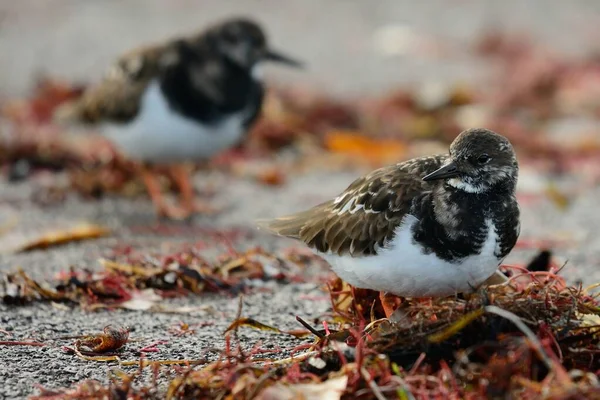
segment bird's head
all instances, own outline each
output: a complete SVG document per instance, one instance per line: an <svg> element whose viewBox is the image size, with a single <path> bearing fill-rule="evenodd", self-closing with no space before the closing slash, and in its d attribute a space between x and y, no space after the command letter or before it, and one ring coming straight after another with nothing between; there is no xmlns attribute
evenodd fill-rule
<svg viewBox="0 0 600 400"><path fill-rule="evenodd" d="M486 129L469 129L461 133L450 145L449 157L445 165L422 178L424 181L445 180L446 184L460 190L471 193L483 193L500 184L507 185L510 189L515 189L518 172L518 163L512 146L508 139L501 135Z"/></svg>
<svg viewBox="0 0 600 400"><path fill-rule="evenodd" d="M268 45L266 35L258 24L248 19L239 18L225 21L211 28L208 33L208 37L214 47L219 53L232 62L242 68L247 69L251 69L260 62L269 61L281 63L296 67L302 67L301 63L291 58L273 50Z"/></svg>

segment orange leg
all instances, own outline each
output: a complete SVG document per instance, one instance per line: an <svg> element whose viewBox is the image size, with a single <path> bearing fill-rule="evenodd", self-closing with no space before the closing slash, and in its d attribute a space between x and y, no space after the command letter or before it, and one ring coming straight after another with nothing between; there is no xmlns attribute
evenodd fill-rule
<svg viewBox="0 0 600 400"><path fill-rule="evenodd" d="M191 215L197 212L204 214L213 214L217 211L207 203L196 201L195 196L194 189L191 183L189 171L186 169L185 165L174 165L169 168L169 173L180 191L181 199L181 209L189 215Z"/></svg>
<svg viewBox="0 0 600 400"><path fill-rule="evenodd" d="M386 318L390 318L394 311L397 309L401 302L400 298L394 295L389 294L386 292L380 292L379 296Z"/></svg>
<svg viewBox="0 0 600 400"><path fill-rule="evenodd" d="M183 210L170 206L166 203L163 195L161 192L159 183L153 173L144 166L140 166L140 171L144 184L145 184L152 202L154 205L159 216L163 216L175 219L185 219L188 215Z"/></svg>

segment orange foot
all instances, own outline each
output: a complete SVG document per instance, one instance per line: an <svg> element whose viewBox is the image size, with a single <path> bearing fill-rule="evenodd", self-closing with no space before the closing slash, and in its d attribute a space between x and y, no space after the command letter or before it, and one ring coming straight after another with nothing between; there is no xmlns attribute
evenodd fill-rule
<svg viewBox="0 0 600 400"><path fill-rule="evenodd" d="M165 217L179 219L185 218L185 215L183 211L169 206L165 201L163 194L161 193L160 186L153 172L148 169L143 165L139 165L139 170L149 195L159 217Z"/></svg>
<svg viewBox="0 0 600 400"><path fill-rule="evenodd" d="M211 205L207 202L199 201L195 201L190 205L184 208L190 209L192 213L197 213L205 215L213 215L218 214L221 210L218 208L216 208Z"/></svg>
<svg viewBox="0 0 600 400"><path fill-rule="evenodd" d="M154 173L142 165L140 168L140 173L146 186L152 202L154 205L158 216L178 220L183 220L188 218L198 211L200 212L204 212L208 211L208 207L202 204L197 206L194 202L193 196L182 199L182 204L178 206L168 204L161 191L158 182Z"/></svg>
<svg viewBox="0 0 600 400"><path fill-rule="evenodd" d="M213 207L207 203L199 201L194 201L190 202L182 201L180 205L172 205L162 202L157 205L157 214L161 217L177 220L185 220L197 213L205 215L212 215L217 214L220 210Z"/></svg>
<svg viewBox="0 0 600 400"><path fill-rule="evenodd" d="M158 217L161 217L176 220L184 220L190 218L193 213L189 212L186 208L180 206L167 204L163 202L160 206L156 206L156 210Z"/></svg>
<svg viewBox="0 0 600 400"><path fill-rule="evenodd" d="M380 292L380 299L386 318L389 319L394 312L400 305L402 301L398 296L393 295L386 292Z"/></svg>
<svg viewBox="0 0 600 400"><path fill-rule="evenodd" d="M208 215L212 215L218 213L218 209L214 208L206 202L196 200L195 197L194 189L190 180L190 172L182 165L175 165L170 167L169 172L180 192L181 198L181 208L190 215L197 213Z"/></svg>

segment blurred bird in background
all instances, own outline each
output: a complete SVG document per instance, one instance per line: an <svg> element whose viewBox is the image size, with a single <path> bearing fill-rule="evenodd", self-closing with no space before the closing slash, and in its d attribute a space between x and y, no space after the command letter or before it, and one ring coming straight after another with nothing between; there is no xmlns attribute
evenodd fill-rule
<svg viewBox="0 0 600 400"><path fill-rule="evenodd" d="M112 142L123 156L137 162L145 185L159 215L175 219L184 219L197 212L212 212L210 206L195 199L194 190L185 163L207 160L214 155L238 144L259 115L263 101L264 89L259 73L260 63L271 61L299 68L302 64L269 48L265 34L259 25L251 20L238 18L225 21L211 27L202 33L132 50L119 58L101 82L89 88L78 100L63 105L55 112L55 121L64 124L75 123L93 125ZM165 201L156 178L149 169L150 165L166 166L180 193L180 205L171 205Z"/></svg>

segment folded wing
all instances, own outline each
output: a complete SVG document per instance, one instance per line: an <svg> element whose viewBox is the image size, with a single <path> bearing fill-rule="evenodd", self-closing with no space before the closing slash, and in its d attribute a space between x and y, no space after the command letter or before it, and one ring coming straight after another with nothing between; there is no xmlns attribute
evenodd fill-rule
<svg viewBox="0 0 600 400"><path fill-rule="evenodd" d="M105 76L99 83L91 87L78 99L59 107L55 115L56 121L64 123L96 123L108 121L115 122L127 122L133 119L139 112L142 96L150 81L158 74L159 64L168 54L169 47L163 43L134 50L123 55L110 67Z"/></svg>
<svg viewBox="0 0 600 400"><path fill-rule="evenodd" d="M438 168L441 164L442 157L427 158L430 162L420 165L424 171L415 171L411 162L403 163L376 170L352 183L342 194L335 199L321 204L306 211L273 220L262 224L266 228L279 235L297 239L302 241L312 248L325 253L329 252L340 255L348 254L356 257L375 254L393 237L395 229L410 210L413 198L431 189L429 184L421 180L423 175Z"/></svg>

